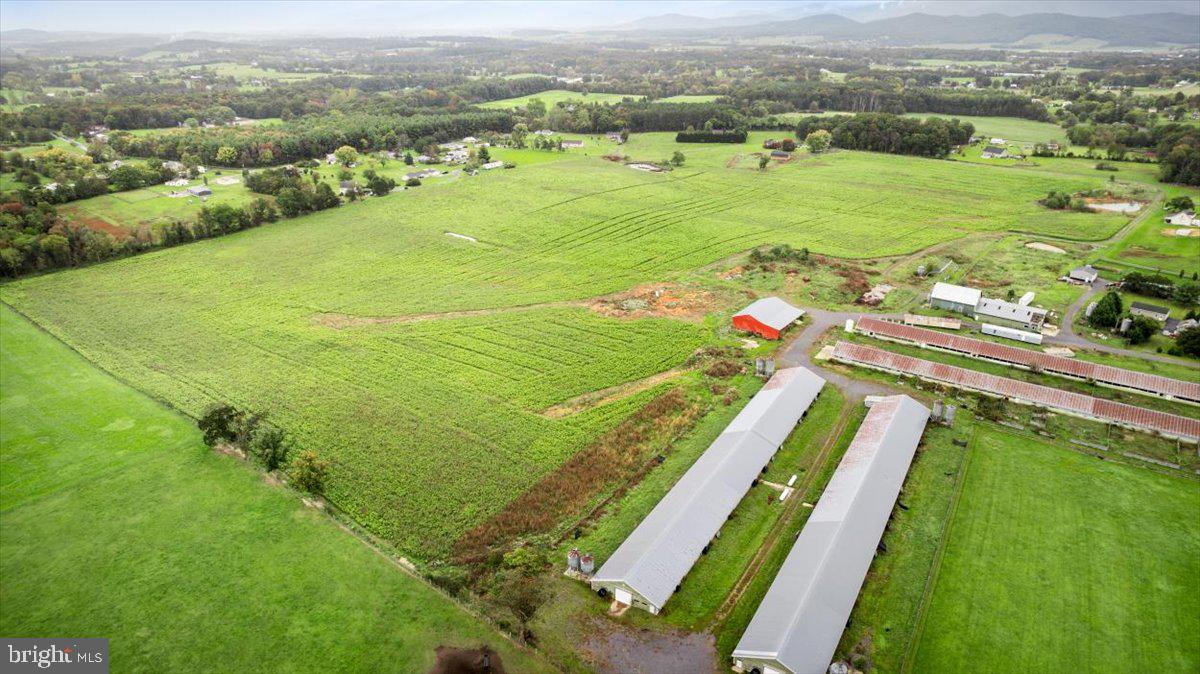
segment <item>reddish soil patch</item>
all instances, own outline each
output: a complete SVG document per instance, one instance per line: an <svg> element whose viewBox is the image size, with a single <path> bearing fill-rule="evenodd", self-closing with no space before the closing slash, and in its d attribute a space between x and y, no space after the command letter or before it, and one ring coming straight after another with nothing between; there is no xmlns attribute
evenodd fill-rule
<svg viewBox="0 0 1200 674"><path fill-rule="evenodd" d="M715 308L716 300L710 291L688 288L672 284L653 284L638 287L628 291L596 300L590 307L593 311L609 317L624 318L667 317L698 322Z"/></svg>
<svg viewBox="0 0 1200 674"><path fill-rule="evenodd" d="M124 228L95 217L89 218L75 217L70 220L74 224L80 225L92 230L97 231L105 232L112 236L116 241L121 241L130 236L130 232Z"/></svg>
<svg viewBox="0 0 1200 674"><path fill-rule="evenodd" d="M505 669L498 653L486 646L482 646L478 649L461 649L443 645L436 648L436 663L428 674L506 674Z"/></svg>

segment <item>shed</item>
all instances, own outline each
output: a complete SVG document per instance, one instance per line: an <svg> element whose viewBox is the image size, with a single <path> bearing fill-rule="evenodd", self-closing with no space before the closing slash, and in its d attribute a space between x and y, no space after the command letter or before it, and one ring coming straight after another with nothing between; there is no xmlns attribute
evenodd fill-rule
<svg viewBox="0 0 1200 674"><path fill-rule="evenodd" d="M1004 158L1009 156L1005 148L990 145L985 147L981 154L981 158Z"/></svg>
<svg viewBox="0 0 1200 674"><path fill-rule="evenodd" d="M736 666L744 671L804 674L824 674L829 667L915 453L931 412L908 396L898 395L875 400L813 511L732 654Z"/></svg>
<svg viewBox="0 0 1200 674"><path fill-rule="evenodd" d="M1133 301L1130 306L1130 314L1147 317L1160 322L1166 321L1169 316L1170 310L1165 307L1150 304L1137 301Z"/></svg>
<svg viewBox="0 0 1200 674"><path fill-rule="evenodd" d="M821 377L804 368L787 368L776 373L591 578L592 589L612 594L619 603L658 613L708 546L774 454L817 397L825 383Z"/></svg>
<svg viewBox="0 0 1200 674"><path fill-rule="evenodd" d="M942 282L936 282L930 294L930 307L939 308L966 314L972 313L981 298L981 290Z"/></svg>
<svg viewBox="0 0 1200 674"><path fill-rule="evenodd" d="M776 340L780 338L780 333L790 325L804 315L804 311L777 297L768 297L757 300L733 316L732 323L734 328L756 334L764 338Z"/></svg>
<svg viewBox="0 0 1200 674"><path fill-rule="evenodd" d="M1098 277L1098 270L1090 265L1085 265L1071 270L1069 274L1069 278L1074 281L1078 281L1087 284L1093 283Z"/></svg>
<svg viewBox="0 0 1200 674"><path fill-rule="evenodd" d="M188 193L194 196L208 196L212 195L212 191L209 187L202 185L193 187L187 189Z"/></svg>

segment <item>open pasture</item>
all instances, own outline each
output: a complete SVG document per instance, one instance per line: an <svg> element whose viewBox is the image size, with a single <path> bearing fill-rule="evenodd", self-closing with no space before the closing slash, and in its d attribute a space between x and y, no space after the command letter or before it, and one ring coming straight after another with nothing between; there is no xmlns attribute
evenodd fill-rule
<svg viewBox="0 0 1200 674"><path fill-rule="evenodd" d="M690 95L682 94L659 99L655 102L664 103L710 103L719 99L720 95Z"/></svg>
<svg viewBox="0 0 1200 674"><path fill-rule="evenodd" d="M165 224L174 220L187 220L195 217L202 206L225 203L239 207L251 202L255 196L245 188L237 171L225 171L224 174L238 177L239 182L231 185L220 185L215 181L221 177L212 173L208 174L208 187L214 192L204 200L194 196L172 197L171 193L202 185L202 180L191 180L187 186L172 187L161 184L133 190L113 193L71 202L59 207L60 214L66 219L84 224L101 222L111 226L131 230L143 225L155 226Z"/></svg>
<svg viewBox="0 0 1200 674"><path fill-rule="evenodd" d="M994 137L1002 138L1008 142L1031 143L1057 142L1064 146L1069 145L1065 129L1055 124L1012 117L997 117L958 115L949 115L930 113L908 113L908 117L954 119L971 123L975 128L975 134L989 140Z"/></svg>
<svg viewBox="0 0 1200 674"><path fill-rule="evenodd" d="M551 671L544 663L512 646L500 634L380 556L281 489L267 484L252 469L206 448L194 423L108 376L6 307L0 307L0 537L0 574L4 581L0 633L42 637L66 634L102 635L110 639L113 671L260 671L323 672L333 670L427 672L433 663L435 647L444 644L473 648L484 642L499 650L509 671ZM229 641L228 634L252 634L256 637Z"/></svg>
<svg viewBox="0 0 1200 674"><path fill-rule="evenodd" d="M330 499L378 534L419 558L441 557L459 534L489 517L640 404L645 392L557 419L540 412L570 398L679 367L695 348L714 339L706 326L665 318L630 320L594 316L589 299L649 282L668 281L755 245L785 243L836 256L869 257L906 253L974 232L1015 228L1105 236L1125 221L1124 217L1046 211L1034 202L1048 190L1094 187L1102 178L1041 176L1028 172L961 163L847 152L798 159L760 172L752 155L763 134L744 145L676 145L667 133L633 137L622 151L636 157L663 157L680 148L688 157L683 168L652 175L594 157L577 156L375 198L237 234L83 269L15 282L0 288L1 297L109 371L192 415L218 400L265 412L303 444L334 459Z"/></svg>
<svg viewBox="0 0 1200 674"><path fill-rule="evenodd" d="M640 95L629 95L593 92L585 93L568 90L553 89L525 96L496 100L478 104L477 107L488 109L507 109L524 108L532 99L540 99L548 108L560 103L572 102L581 103L617 103L625 98L640 99L645 97Z"/></svg>
<svg viewBox="0 0 1200 674"><path fill-rule="evenodd" d="M1200 507L1200 485L1193 479L1169 476L1096 458L1007 432L983 429L977 433L910 671L996 672L1018 671L1128 672L1153 670L1195 671L1200 665L1200 532L1195 523Z"/></svg>

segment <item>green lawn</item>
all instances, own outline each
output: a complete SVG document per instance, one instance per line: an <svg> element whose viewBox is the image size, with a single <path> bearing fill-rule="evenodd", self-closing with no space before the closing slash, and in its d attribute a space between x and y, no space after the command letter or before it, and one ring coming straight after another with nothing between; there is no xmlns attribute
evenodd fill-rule
<svg viewBox="0 0 1200 674"><path fill-rule="evenodd" d="M524 107L533 99L539 99L549 108L561 102L594 103L618 103L625 98L640 99L645 96L591 92L586 94L574 91L554 89L525 96L496 100L478 104L479 108L494 109L512 109Z"/></svg>
<svg viewBox="0 0 1200 674"><path fill-rule="evenodd" d="M1196 228L1177 227L1166 224L1163 219L1170 214L1164 210L1165 201L1177 196L1189 196L1200 203L1200 189L1178 185L1160 184L1165 197L1156 203L1137 228L1121 241L1099 251L1096 257L1101 258L1101 264L1115 264L1122 266L1122 271L1142 268L1161 269L1167 273L1176 273L1181 270L1188 276L1200 270L1200 237L1193 236L1185 237L1174 236L1178 230L1190 231Z"/></svg>
<svg viewBox="0 0 1200 674"><path fill-rule="evenodd" d="M1193 479L1170 476L1109 462L995 429L978 433L911 668L917 672L1069 671L1074 672L1197 671L1200 663L1200 517L1200 485Z"/></svg>
<svg viewBox="0 0 1200 674"><path fill-rule="evenodd" d="M239 207L250 203L256 196L248 191L241 181L240 170L225 170L224 175L238 178L238 184L222 185L216 182L221 177L212 172L206 174L208 186L214 193L203 200L194 196L178 197L168 196L173 192L181 192L204 183L202 179L196 179L189 182L188 186L172 187L160 185L109 194L71 202L59 207L60 214L69 219L85 224L99 220L111 225L132 230L141 225L161 225L176 220L191 220L198 214L201 207L225 203Z"/></svg>
<svg viewBox="0 0 1200 674"><path fill-rule="evenodd" d="M268 485L247 465L207 450L192 422L94 368L85 360L5 307L0 308L0 590L3 596L0 633L6 636L91 636L111 638L112 671L263 671L322 672L335 670L427 672L439 643L475 647L484 642L500 650L509 671L552 671L451 602L384 559L280 487Z"/></svg>
<svg viewBox="0 0 1200 674"><path fill-rule="evenodd" d="M458 535L481 523L634 409L638 399L624 399L558 419L540 412L577 396L679 367L697 347L729 339L711 326L666 318L627 320L600 316L588 309L590 299L646 283L674 280L757 245L787 243L837 257L870 258L907 253L964 236L1016 228L1102 238L1125 222L1125 218L1048 211L1035 202L1050 189L1077 190L1102 184L1103 176L1039 173L963 163L854 152L807 156L760 172L754 157L767 133L754 133L746 144L675 144L672 134L636 134L620 150L634 159L661 159L681 150L686 163L672 172L651 175L600 158L600 143L470 178L434 178L427 185L212 240L3 285L0 295L101 366L193 415L216 400L265 411L302 442L334 459L329 496L365 526L418 559L442 558ZM105 211L83 201L62 210L94 208L98 218L188 217L199 204L155 196L133 204L108 197ZM233 185L230 199L249 199L243 185Z"/></svg>

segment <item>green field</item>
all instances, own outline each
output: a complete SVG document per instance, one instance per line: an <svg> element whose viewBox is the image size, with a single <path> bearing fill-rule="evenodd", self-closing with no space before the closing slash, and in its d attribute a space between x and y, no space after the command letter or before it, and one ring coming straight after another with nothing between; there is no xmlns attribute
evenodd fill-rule
<svg viewBox="0 0 1200 674"><path fill-rule="evenodd" d="M210 206L224 203L239 207L250 203L256 195L249 192L241 182L240 172L232 170L223 172L227 176L236 176L240 182L232 185L221 185L215 181L222 177L210 172L207 176L209 186L213 193L203 201L196 196L170 197L171 192L181 192L204 183L201 179L191 180L187 186L173 187L158 185L122 192L117 192L68 203L59 207L60 215L80 224L95 224L97 220L113 226L131 230L141 225L162 225L174 220L189 220L195 217L202 206Z"/></svg>
<svg viewBox="0 0 1200 674"><path fill-rule="evenodd" d="M1026 143L1057 142L1064 146L1069 145L1065 129L1055 124L1011 117L990 117L959 115L948 115L928 113L908 113L909 117L955 119L971 123L975 128L975 134L989 140L993 137L999 137L1008 142Z"/></svg>
<svg viewBox="0 0 1200 674"><path fill-rule="evenodd" d="M524 96L491 101L478 104L479 108L494 109L512 109L525 107L532 99L540 99L548 108L560 103L574 102L579 103L603 103L607 104L618 103L625 98L641 99L645 97L638 95L628 95L593 92L586 94L574 91L554 89Z"/></svg>
<svg viewBox="0 0 1200 674"><path fill-rule="evenodd" d="M1075 672L1196 671L1200 664L1200 526L1200 486L1196 481L1108 462L1028 438L990 429L977 435L911 668L915 672L1071 671Z"/></svg>
<svg viewBox="0 0 1200 674"><path fill-rule="evenodd" d="M654 102L663 103L708 103L713 102L719 99L720 95L677 95L658 99Z"/></svg>
<svg viewBox="0 0 1200 674"><path fill-rule="evenodd" d="M652 175L579 153L546 153L559 159L395 194L205 242L5 285L0 295L103 367L192 415L220 400L267 412L303 443L335 460L329 496L364 525L419 559L444 556L456 536L482 522L641 403L638 395L557 419L539 412L579 395L645 377L678 366L700 345L714 341L709 327L666 318L627 320L597 316L586 307L591 298L646 283L669 280L756 245L785 242L835 256L872 257L910 252L971 233L1015 228L1105 237L1126 221L1123 217L1046 211L1034 202L1049 189L1076 190L1098 184L1102 176L1052 177L998 167L851 152L806 157L759 172L753 156L766 134L756 134L744 145L675 145L670 134L635 135L621 150L634 158L663 158L678 148L688 156L683 168Z"/></svg>
<svg viewBox="0 0 1200 674"><path fill-rule="evenodd" d="M81 635L110 638L112 671L323 672L335 670L425 672L433 665L434 648L442 643L473 648L484 642L500 650L508 671L553 671L346 533L281 488L268 485L255 472L234 459L208 451L192 422L110 377L5 307L0 308L0 567L4 609L0 614L0 634L38 637Z"/></svg>

